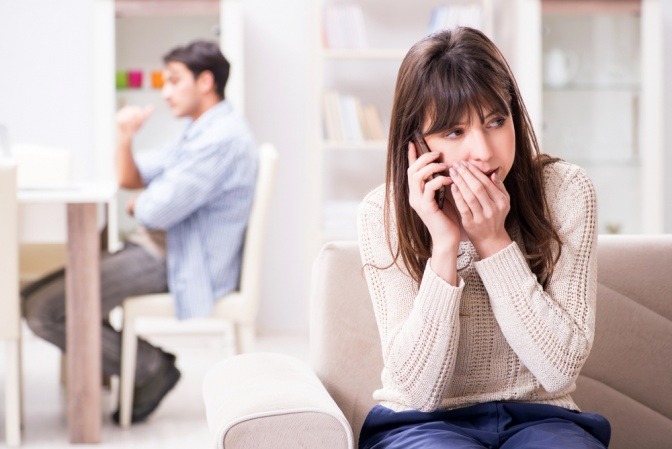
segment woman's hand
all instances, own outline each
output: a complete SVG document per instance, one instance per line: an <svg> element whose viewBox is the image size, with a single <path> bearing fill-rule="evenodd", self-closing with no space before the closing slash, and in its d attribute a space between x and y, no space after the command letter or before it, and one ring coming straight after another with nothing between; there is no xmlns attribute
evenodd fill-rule
<svg viewBox="0 0 672 449"><path fill-rule="evenodd" d="M456 254L460 239L460 227L458 214L448 199L444 203L443 211L439 208L435 198L436 193L441 187L451 185L453 181L448 177L442 174L433 179L433 174L445 172L448 167L444 164L437 162L440 152L429 152L418 157L415 145L411 142L408 146L408 153L409 167L407 172L409 188L409 204L416 212L428 229L432 238L433 250L440 250L447 254L452 249Z"/></svg>
<svg viewBox="0 0 672 449"><path fill-rule="evenodd" d="M510 244L511 239L506 230L504 225L506 217L510 209L510 197L503 184L496 172L489 177L472 165L462 162L454 165L449 169L453 184L451 188L456 207L460 215L463 228L482 260L494 254Z"/></svg>

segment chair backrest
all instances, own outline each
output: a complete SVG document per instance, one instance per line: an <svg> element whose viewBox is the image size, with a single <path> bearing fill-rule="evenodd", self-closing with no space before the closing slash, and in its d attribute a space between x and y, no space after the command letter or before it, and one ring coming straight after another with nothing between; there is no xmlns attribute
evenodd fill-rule
<svg viewBox="0 0 672 449"><path fill-rule="evenodd" d="M69 186L71 182L72 160L72 152L68 149L33 143L13 143L11 147L11 156L16 162L18 167L17 184L19 188L60 188Z"/></svg>
<svg viewBox="0 0 672 449"><path fill-rule="evenodd" d="M242 258L240 290L246 300L252 299L253 304L249 304L251 316L255 316L258 310L258 300L261 281L261 268L263 261L264 239L267 226L269 208L277 165L278 152L272 144L266 143L260 146L259 155L259 165L254 196L246 233Z"/></svg>
<svg viewBox="0 0 672 449"><path fill-rule="evenodd" d="M612 449L640 448L655 449L667 448L672 440L672 320L672 236L600 236L598 246L598 304L595 342L577 383L577 390L571 395L582 410L602 413L612 424ZM365 416L373 405L372 392L381 385L380 375L383 364L377 327L362 267L357 242L332 242L323 248L314 265L310 320L310 336L311 362L314 369L351 424L356 442Z"/></svg>
<svg viewBox="0 0 672 449"><path fill-rule="evenodd" d="M18 287L19 283L18 270L18 213L17 190L17 166L12 160L0 158L0 302L0 338L9 339L18 339L20 330L20 305Z"/></svg>

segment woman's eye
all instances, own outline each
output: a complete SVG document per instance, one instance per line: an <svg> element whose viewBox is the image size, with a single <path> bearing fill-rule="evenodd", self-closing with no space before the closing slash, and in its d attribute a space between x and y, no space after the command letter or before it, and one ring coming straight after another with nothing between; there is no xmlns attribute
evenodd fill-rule
<svg viewBox="0 0 672 449"><path fill-rule="evenodd" d="M501 117L495 119L490 122L490 126L493 128L499 128L504 124L505 120L505 118Z"/></svg>
<svg viewBox="0 0 672 449"><path fill-rule="evenodd" d="M446 137L450 139L455 139L462 135L463 134L463 130L459 129L455 129L446 134Z"/></svg>

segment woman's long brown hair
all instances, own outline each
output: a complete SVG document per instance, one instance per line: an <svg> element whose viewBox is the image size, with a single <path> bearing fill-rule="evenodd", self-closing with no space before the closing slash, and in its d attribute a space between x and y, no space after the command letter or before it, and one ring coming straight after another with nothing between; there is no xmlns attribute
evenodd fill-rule
<svg viewBox="0 0 672 449"><path fill-rule="evenodd" d="M550 216L544 193L543 166L556 160L540 153L538 143L511 69L496 46L480 31L464 27L440 32L426 37L411 48L401 64L397 80L391 120L386 170L385 217L388 244L392 250L390 230L390 201L394 202L398 247L394 255L394 263L398 265L400 256L413 279L419 283L431 253L431 237L425 225L409 204L408 167L408 143L412 140L413 132L425 125L424 135L448 130L456 125L472 110L476 110L483 120L484 111L496 111L503 114L511 113L515 131L515 155L512 168L503 182L510 196L510 210L504 225L511 236L512 226L517 224L524 242L529 265L543 286L550 278L561 249L561 241L550 221ZM428 129L425 122L428 118L430 122Z"/></svg>

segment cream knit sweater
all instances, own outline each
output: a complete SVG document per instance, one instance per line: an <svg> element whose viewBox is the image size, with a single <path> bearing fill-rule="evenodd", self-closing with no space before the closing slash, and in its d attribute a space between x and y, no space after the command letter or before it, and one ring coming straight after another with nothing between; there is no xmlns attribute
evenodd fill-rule
<svg viewBox="0 0 672 449"><path fill-rule="evenodd" d="M384 406L398 411L412 409L427 411L456 408L492 401L513 401L549 404L579 410L568 393L575 389L575 381L591 349L594 333L596 286L596 200L593 185L581 168L564 162L557 162L547 166L544 173L545 187L552 221L563 243L561 256L544 291L523 256L524 247L518 235L512 235L513 244L481 261L470 242L461 242L458 260L459 287L452 286L434 273L428 262L419 288L407 273L396 265L386 269L373 268L390 266L392 259L387 243L383 217L384 185L369 193L360 206L358 220L361 253L381 339L383 356L382 387L374 393L374 398ZM392 222L392 246L397 248L396 230Z"/></svg>

